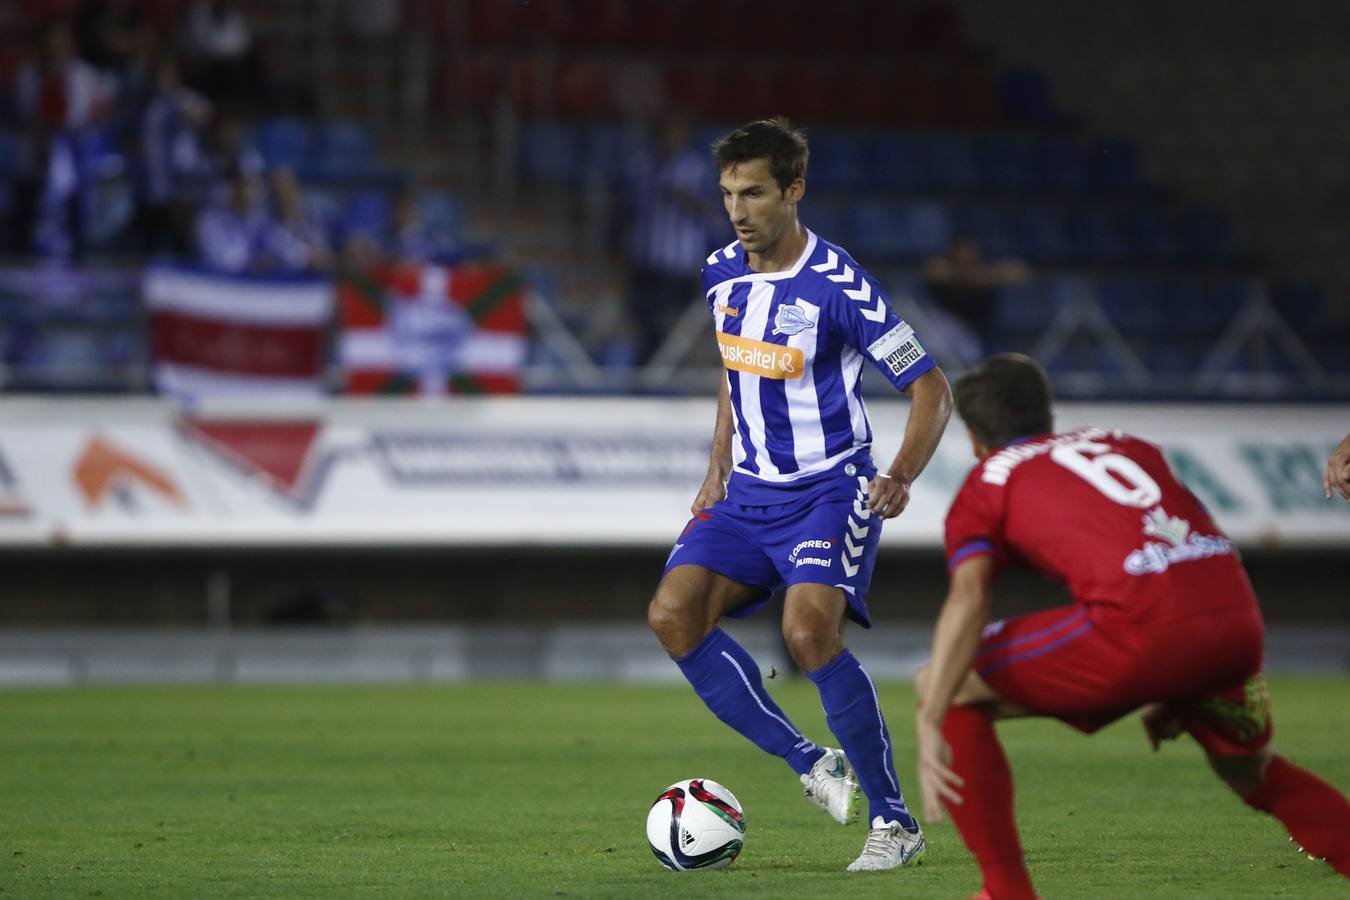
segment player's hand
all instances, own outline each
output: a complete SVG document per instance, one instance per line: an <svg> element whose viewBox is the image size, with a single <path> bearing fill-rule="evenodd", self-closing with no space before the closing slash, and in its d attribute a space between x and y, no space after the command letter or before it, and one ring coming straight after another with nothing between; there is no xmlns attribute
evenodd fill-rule
<svg viewBox="0 0 1350 900"><path fill-rule="evenodd" d="M868 488L868 505L870 510L884 519L894 518L902 513L910 500L910 486L908 482L896 479L886 474L878 473L870 482Z"/></svg>
<svg viewBox="0 0 1350 900"><path fill-rule="evenodd" d="M1331 499L1333 488L1345 501L1350 502L1350 433L1329 455L1324 476L1324 493L1326 498Z"/></svg>
<svg viewBox="0 0 1350 900"><path fill-rule="evenodd" d="M700 489L691 507L691 512L695 515L711 507L716 503L724 498L726 490L725 480L721 474L710 471Z"/></svg>
<svg viewBox="0 0 1350 900"><path fill-rule="evenodd" d="M1141 720L1152 748L1155 752L1159 750L1162 742L1174 740L1181 734L1182 728L1180 720L1170 708L1164 704L1154 703L1144 707L1141 713Z"/></svg>
<svg viewBox="0 0 1350 900"><path fill-rule="evenodd" d="M951 769L951 748L942 735L939 725L926 718L921 711L916 721L917 768L922 796L925 821L940 821L944 815L943 801L959 806L964 801L958 789L964 786L964 780Z"/></svg>

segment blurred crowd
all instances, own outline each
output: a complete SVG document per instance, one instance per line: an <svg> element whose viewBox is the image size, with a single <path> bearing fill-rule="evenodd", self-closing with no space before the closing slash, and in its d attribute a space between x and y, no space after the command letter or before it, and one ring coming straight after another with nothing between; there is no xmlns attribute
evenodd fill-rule
<svg viewBox="0 0 1350 900"><path fill-rule="evenodd" d="M95 253L172 255L227 272L321 272L346 259L361 265L388 256L423 261L447 254L448 247L419 221L419 207L408 193L374 199L376 215L352 217L327 198L306 190L292 168L268 165L251 136L263 116L308 114L314 105L307 86L286 83L273 73L245 14L233 0L195 0L184 5L170 23L153 19L138 0L85 0L70 18L53 18L36 25L27 56L14 73L5 116L14 147L13 175L3 240L9 253L75 259Z"/></svg>

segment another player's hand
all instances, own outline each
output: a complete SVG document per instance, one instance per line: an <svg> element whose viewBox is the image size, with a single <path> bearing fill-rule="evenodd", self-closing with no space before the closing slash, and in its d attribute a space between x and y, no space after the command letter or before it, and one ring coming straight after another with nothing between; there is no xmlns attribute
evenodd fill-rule
<svg viewBox="0 0 1350 900"><path fill-rule="evenodd" d="M879 473L870 482L868 488L868 505L870 510L884 519L893 518L901 514L907 506L910 498L910 486L908 482L897 479L885 474Z"/></svg>
<svg viewBox="0 0 1350 900"><path fill-rule="evenodd" d="M1331 499L1333 488L1345 501L1350 502L1350 433L1335 449L1328 458L1324 479L1324 493L1326 498Z"/></svg>
<svg viewBox="0 0 1350 900"><path fill-rule="evenodd" d="M1144 707L1141 713L1141 720L1153 750L1158 751L1163 741L1175 740L1182 733L1182 728L1180 720L1170 708L1164 704L1154 703Z"/></svg>
<svg viewBox="0 0 1350 900"><path fill-rule="evenodd" d="M964 780L951 769L951 749L943 736L939 724L927 719L921 711L916 723L917 767L923 802L924 816L927 821L940 821L944 815L943 801L957 805L964 801L957 789L964 786Z"/></svg>
<svg viewBox="0 0 1350 900"><path fill-rule="evenodd" d="M725 497L725 480L720 473L710 471L700 489L691 507L691 512L695 515L702 511L711 507Z"/></svg>

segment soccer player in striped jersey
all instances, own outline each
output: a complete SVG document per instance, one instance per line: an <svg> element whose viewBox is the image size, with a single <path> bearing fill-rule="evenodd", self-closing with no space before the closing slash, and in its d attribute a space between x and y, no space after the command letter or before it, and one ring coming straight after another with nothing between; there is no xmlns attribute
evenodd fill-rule
<svg viewBox="0 0 1350 900"><path fill-rule="evenodd" d="M899 515L909 502L910 488L935 451L951 412L951 389L911 327L896 316L879 285L842 249L809 232L798 220L797 207L805 191L808 149L804 136L782 118L748 124L718 141L712 149L724 203L738 240L707 258L703 282L724 364L709 471L692 507L694 515L675 544L648 612L650 626L699 695L717 717L767 752L782 757L799 776L808 797L845 825L854 819L859 785L868 802L869 835L850 871L896 868L917 859L925 847L922 831L905 804L892 759L892 744L873 683L842 641L846 620L870 627L866 598L883 520ZM792 658L817 686L830 728L842 749L822 748L805 737L765 691L755 660L717 625L722 617L748 615L785 587L782 631ZM864 360L913 401L901 448L885 472L879 472L869 452L873 437L859 388Z"/></svg>

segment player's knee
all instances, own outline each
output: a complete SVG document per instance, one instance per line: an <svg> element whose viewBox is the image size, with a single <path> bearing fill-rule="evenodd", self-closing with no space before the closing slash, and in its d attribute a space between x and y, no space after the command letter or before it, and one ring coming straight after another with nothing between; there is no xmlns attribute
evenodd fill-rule
<svg viewBox="0 0 1350 900"><path fill-rule="evenodd" d="M843 648L836 635L828 629L817 628L811 621L784 622L783 629L784 641L794 661L803 672L812 672L826 665L841 652Z"/></svg>
<svg viewBox="0 0 1350 900"><path fill-rule="evenodd" d="M1251 793L1264 782L1266 769L1270 761L1271 755L1267 747L1255 753L1240 755L1229 755L1207 754L1207 758L1212 769L1234 792L1243 797Z"/></svg>
<svg viewBox="0 0 1350 900"><path fill-rule="evenodd" d="M697 645L707 631L704 621L705 616L684 598L663 583L648 605L648 625L667 652L676 657L685 655Z"/></svg>

